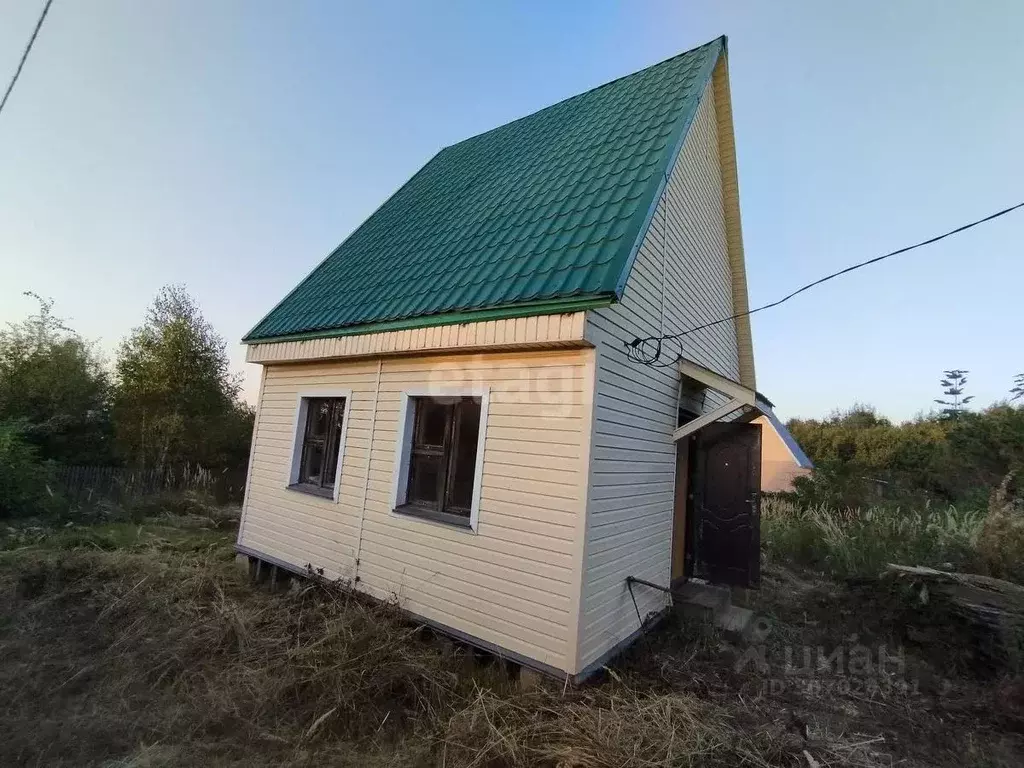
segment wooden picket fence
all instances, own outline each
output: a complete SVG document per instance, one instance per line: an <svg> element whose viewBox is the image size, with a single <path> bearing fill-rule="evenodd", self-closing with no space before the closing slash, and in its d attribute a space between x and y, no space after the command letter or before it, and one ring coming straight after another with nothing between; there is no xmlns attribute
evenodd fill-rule
<svg viewBox="0 0 1024 768"><path fill-rule="evenodd" d="M121 502L157 494L175 492L197 492L210 495L220 503L240 502L244 493L245 469L216 471L193 465L144 469L103 466L60 466L56 468L56 479L64 496L70 501L82 504L96 503L100 501Z"/></svg>

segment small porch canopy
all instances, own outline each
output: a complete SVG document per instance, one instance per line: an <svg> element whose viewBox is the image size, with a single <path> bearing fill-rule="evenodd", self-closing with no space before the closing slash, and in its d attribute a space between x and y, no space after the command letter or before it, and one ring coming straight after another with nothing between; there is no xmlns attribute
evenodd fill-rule
<svg viewBox="0 0 1024 768"><path fill-rule="evenodd" d="M719 393L727 398L727 402L680 425L673 433L673 441L677 442L716 421L724 419L737 411L742 411L735 420L743 422L750 421L763 414L776 423L777 419L773 412L773 404L765 397L756 391L712 371L689 360L683 359L678 363L681 375Z"/></svg>

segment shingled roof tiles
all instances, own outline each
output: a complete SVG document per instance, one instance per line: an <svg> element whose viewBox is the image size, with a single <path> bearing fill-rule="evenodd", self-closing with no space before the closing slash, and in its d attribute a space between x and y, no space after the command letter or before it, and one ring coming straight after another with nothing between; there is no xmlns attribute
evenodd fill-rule
<svg viewBox="0 0 1024 768"><path fill-rule="evenodd" d="M407 327L443 321L445 315L487 309L520 313L537 302L574 303L612 299L618 296L663 180L696 111L699 99L726 42L723 38L441 150L337 248L244 338L248 342L285 337L312 337L362 331L379 324L407 320Z"/></svg>

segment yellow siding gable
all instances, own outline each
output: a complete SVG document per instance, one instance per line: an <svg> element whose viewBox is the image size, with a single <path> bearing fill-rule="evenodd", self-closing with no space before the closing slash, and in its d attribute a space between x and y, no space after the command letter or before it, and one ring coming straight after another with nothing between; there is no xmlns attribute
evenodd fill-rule
<svg viewBox="0 0 1024 768"><path fill-rule="evenodd" d="M533 348L566 348L584 345L585 312L574 312L447 325L304 340L255 343L247 346L246 361L252 363L275 363L344 358L371 357L380 355L419 354L459 351L497 351Z"/></svg>
<svg viewBox="0 0 1024 768"><path fill-rule="evenodd" d="M762 415L753 422L761 426L761 491L766 492L781 492L793 490L793 481L798 477L809 475L812 470L808 467L803 467L786 445L770 421Z"/></svg>

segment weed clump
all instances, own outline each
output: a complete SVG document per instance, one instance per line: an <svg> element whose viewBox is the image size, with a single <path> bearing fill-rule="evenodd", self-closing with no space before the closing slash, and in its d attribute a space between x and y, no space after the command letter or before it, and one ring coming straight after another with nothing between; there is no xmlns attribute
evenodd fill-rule
<svg viewBox="0 0 1024 768"><path fill-rule="evenodd" d="M407 621L396 604L375 602L315 580L295 582L290 591L273 593L254 587L231 562L230 540L217 526L196 531L187 517L144 524L110 523L91 529L58 530L0 554L0 614L10 618L0 626L5 662L0 671L0 764L80 765L121 759L128 764L366 764L378 759L388 764L466 766L558 766L763 765L756 742L730 725L721 710L686 694L642 693L619 681L574 690L550 681L531 691L520 690L501 664L475 665L471 652Z"/></svg>
<svg viewBox="0 0 1024 768"><path fill-rule="evenodd" d="M779 757L777 745L767 730L750 735L732 726L729 717L714 705L685 693L642 693L621 684L586 690L564 698L545 693L519 698L502 697L483 689L449 721L443 736L445 753L459 766L557 766L561 768L617 768L621 766L722 766L767 766L769 757Z"/></svg>
<svg viewBox="0 0 1024 768"><path fill-rule="evenodd" d="M1024 505L1024 501L1013 493L1012 488L1015 474L1008 474L990 496L988 508L978 539L978 548L980 559L986 574L1024 584Z"/></svg>
<svg viewBox="0 0 1024 768"><path fill-rule="evenodd" d="M879 575L889 563L924 565L949 570L971 570L979 567L978 541L986 518L984 511L943 508L902 509L897 507L837 508L825 506L801 507L783 500L770 499L763 505L761 533L767 555L774 560L814 569L836 578Z"/></svg>
<svg viewBox="0 0 1024 768"><path fill-rule="evenodd" d="M397 604L375 602L318 580L295 581L286 593L255 587L233 563L232 534L213 516L191 513L137 521L116 519L94 525L30 526L3 535L0 554L0 765L213 766L441 766L445 768L637 768L826 765L892 766L891 747L923 757L917 764L961 765L969 742L947 737L951 713L963 723L967 706L986 715L968 724L983 735L1018 723L983 701L991 684L970 685L950 704L941 703L943 687L921 679L933 702L914 694L873 702L861 697L809 698L786 677L784 691L775 692L779 653L797 645L830 648L855 634L888 638L883 606L830 579L811 584L776 567L767 570L764 608L772 618L771 633L763 637L773 674L737 669L739 649L681 616L666 623L596 680L577 686L549 679L526 691L500 660L486 659L407 620ZM1009 736L1005 745L979 741L977 764L1020 765L1018 745ZM1001 682L994 694L1008 702L1018 689ZM932 668L908 659L908 675Z"/></svg>

